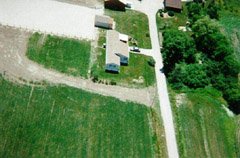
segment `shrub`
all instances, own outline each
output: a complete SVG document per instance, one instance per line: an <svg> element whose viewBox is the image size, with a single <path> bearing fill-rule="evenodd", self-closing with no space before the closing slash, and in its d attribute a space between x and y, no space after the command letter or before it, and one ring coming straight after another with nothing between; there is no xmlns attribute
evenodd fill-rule
<svg viewBox="0 0 240 158"><path fill-rule="evenodd" d="M168 15L171 17L173 17L175 15L173 11L168 11Z"/></svg>
<svg viewBox="0 0 240 158"><path fill-rule="evenodd" d="M156 62L155 61L152 56L148 61L148 64L153 67L154 67Z"/></svg>
<svg viewBox="0 0 240 158"><path fill-rule="evenodd" d="M116 81L111 80L110 83L110 85L117 85Z"/></svg>
<svg viewBox="0 0 240 158"><path fill-rule="evenodd" d="M98 75L94 74L92 80L94 82L98 82L99 80Z"/></svg>
<svg viewBox="0 0 240 158"><path fill-rule="evenodd" d="M146 33L146 37L150 37L150 34L148 33Z"/></svg>
<svg viewBox="0 0 240 158"><path fill-rule="evenodd" d="M210 80L207 75L206 72L205 67L204 65L196 64L188 64L182 63L180 64L176 64L176 66L174 70L169 74L169 80L173 85L177 85L178 88L182 88L179 86L186 86L190 88L201 88L206 86L210 84Z"/></svg>

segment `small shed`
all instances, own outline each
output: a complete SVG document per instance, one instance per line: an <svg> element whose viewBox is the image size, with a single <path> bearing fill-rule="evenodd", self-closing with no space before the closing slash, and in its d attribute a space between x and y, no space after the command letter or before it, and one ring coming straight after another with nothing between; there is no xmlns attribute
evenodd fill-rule
<svg viewBox="0 0 240 158"><path fill-rule="evenodd" d="M172 10L177 12L181 12L182 8L181 0L164 0L164 4L166 9Z"/></svg>
<svg viewBox="0 0 240 158"><path fill-rule="evenodd" d="M122 0L105 0L104 2L104 6L107 10L108 9L119 11L125 11L126 10L125 6L126 8L126 1Z"/></svg>
<svg viewBox="0 0 240 158"><path fill-rule="evenodd" d="M97 27L109 29L113 29L115 28L115 24L114 20L110 17L108 16L96 15L95 18L95 27Z"/></svg>

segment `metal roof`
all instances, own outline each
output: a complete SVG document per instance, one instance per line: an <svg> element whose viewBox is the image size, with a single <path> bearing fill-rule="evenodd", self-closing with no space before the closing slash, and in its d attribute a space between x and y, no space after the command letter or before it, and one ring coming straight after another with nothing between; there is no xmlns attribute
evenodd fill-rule
<svg viewBox="0 0 240 158"><path fill-rule="evenodd" d="M120 33L114 30L109 30L107 31L106 48L106 64L108 64L113 63L117 65L120 65L120 57L118 56L119 54L125 56L129 58L128 43L127 43L120 41Z"/></svg>

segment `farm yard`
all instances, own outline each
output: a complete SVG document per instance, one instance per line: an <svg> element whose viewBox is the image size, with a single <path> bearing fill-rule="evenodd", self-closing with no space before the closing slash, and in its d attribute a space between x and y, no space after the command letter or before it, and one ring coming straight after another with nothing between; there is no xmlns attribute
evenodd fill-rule
<svg viewBox="0 0 240 158"><path fill-rule="evenodd" d="M137 88L153 86L154 85L156 81L155 76L154 67L150 66L149 63L150 57L143 55L130 53L129 65L127 66L121 66L120 69L120 73L118 74L109 73L105 72L105 59L106 49L102 48L103 45L106 41L106 31L101 29L99 34L98 45L98 46L95 51L96 55L96 59L91 70L91 75L99 80L104 80L109 82L116 83L119 85L130 87L137 87Z"/></svg>
<svg viewBox="0 0 240 158"><path fill-rule="evenodd" d="M98 59L92 69L92 77L97 76L99 80L106 80L110 82L114 82L118 84L119 85L130 87L139 87L137 88L153 86L155 83L155 76L154 67L151 67L148 62L151 58L143 55L135 54L130 54L130 61L128 66L121 66L120 68L120 72L119 74L109 73L105 72L105 50L100 49L98 57Z"/></svg>
<svg viewBox="0 0 240 158"><path fill-rule="evenodd" d="M164 143L163 130L162 124L159 124L159 119L154 109L150 109L145 106L129 102L122 102L116 99L89 93L78 89L72 88L62 85L56 87L45 85L41 87L25 86L9 82L0 76L0 97L1 103L0 112L0 141L2 142L0 146L0 157L80 157L131 157L135 156L140 157L142 156L147 157L164 156L166 153L163 143Z"/></svg>

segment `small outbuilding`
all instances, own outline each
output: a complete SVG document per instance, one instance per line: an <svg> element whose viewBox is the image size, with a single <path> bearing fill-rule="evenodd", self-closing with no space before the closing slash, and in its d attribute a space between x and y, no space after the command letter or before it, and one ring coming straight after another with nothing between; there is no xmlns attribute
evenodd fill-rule
<svg viewBox="0 0 240 158"><path fill-rule="evenodd" d="M104 6L107 10L108 9L119 11L124 11L127 9L125 8L127 3L126 2L125 0L105 0L104 2Z"/></svg>
<svg viewBox="0 0 240 158"><path fill-rule="evenodd" d="M181 0L164 0L164 5L166 9L171 10L178 12L181 12L182 8Z"/></svg>
<svg viewBox="0 0 240 158"><path fill-rule="evenodd" d="M95 18L95 27L97 27L109 29L113 29L115 28L115 24L114 20L110 17L108 16L96 15Z"/></svg>

